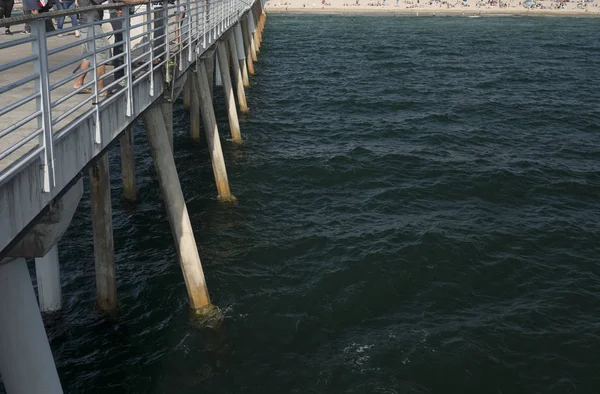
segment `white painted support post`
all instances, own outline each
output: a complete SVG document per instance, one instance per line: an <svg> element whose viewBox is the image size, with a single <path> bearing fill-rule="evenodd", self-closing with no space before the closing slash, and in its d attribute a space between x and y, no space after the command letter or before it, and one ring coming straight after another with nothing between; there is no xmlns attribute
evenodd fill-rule
<svg viewBox="0 0 600 394"><path fill-rule="evenodd" d="M128 201L135 202L137 199L135 168L134 143L133 138L133 128L129 126L121 135L119 139L121 165L123 185L123 199Z"/></svg>
<svg viewBox="0 0 600 394"><path fill-rule="evenodd" d="M152 106L144 112L143 121L159 182L160 187L168 217L190 301L191 307L197 310L211 304L192 228L177 172L172 152L168 145L166 128L161 110L156 106Z"/></svg>
<svg viewBox="0 0 600 394"><path fill-rule="evenodd" d="M113 235L109 171L108 155L107 151L99 156L96 162L89 169L90 183L90 195L92 210L92 219L96 280L97 303L101 310L111 313L118 309L117 298Z"/></svg>
<svg viewBox="0 0 600 394"><path fill-rule="evenodd" d="M242 19L244 48L245 47L247 65L249 74L251 75L255 74L254 64L254 60L253 60L256 56L252 49L252 42L251 33L249 28L247 19Z"/></svg>
<svg viewBox="0 0 600 394"><path fill-rule="evenodd" d="M19 258L0 265L0 372L5 388L9 394L63 394L62 389L40 312L37 304L33 287L25 259Z"/></svg>
<svg viewBox="0 0 600 394"><path fill-rule="evenodd" d="M62 305L61 292L61 286L59 261L57 245L54 245L47 253L44 257L35 259L36 277L39 302L39 307L42 312L52 312L60 310Z"/></svg>
<svg viewBox="0 0 600 394"><path fill-rule="evenodd" d="M237 56L238 54L235 41L234 34L230 34L228 38L232 69L234 76L236 86L236 90L240 112L247 112L248 108L245 94L243 78Z"/></svg>
<svg viewBox="0 0 600 394"><path fill-rule="evenodd" d="M173 102L169 101L163 100L161 104L161 108L164 119L167 132L167 135L172 152L173 150L173 140L174 136L173 121Z"/></svg>
<svg viewBox="0 0 600 394"><path fill-rule="evenodd" d="M242 72L243 84L245 87L249 86L249 81L248 70L246 62L246 58L244 42L241 24L239 21L235 26L233 32L234 30L235 43L237 51L237 57L239 60L239 65Z"/></svg>
<svg viewBox="0 0 600 394"><path fill-rule="evenodd" d="M217 48L217 52L218 62L221 73L221 77L223 84L230 128L230 130L233 141L238 143L242 141L239 123L230 73L230 68L227 61L227 51L225 43L223 41L219 41Z"/></svg>
<svg viewBox="0 0 600 394"><path fill-rule="evenodd" d="M197 78L196 73L192 70L188 70L188 80L190 84L189 90L190 92L190 136L193 141L197 143L200 142L200 110L199 93L194 82Z"/></svg>
<svg viewBox="0 0 600 394"><path fill-rule="evenodd" d="M198 59L196 63L197 65L197 79L195 77L196 89L199 93L201 113L212 163L218 195L218 199L227 201L234 199L230 191L223 153L222 152L220 140L213 106L211 96L209 92L208 80L205 63L203 59Z"/></svg>

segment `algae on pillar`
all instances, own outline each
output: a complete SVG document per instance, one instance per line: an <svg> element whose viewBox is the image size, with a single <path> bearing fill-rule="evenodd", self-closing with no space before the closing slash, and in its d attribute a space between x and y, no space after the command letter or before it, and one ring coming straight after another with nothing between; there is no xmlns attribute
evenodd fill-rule
<svg viewBox="0 0 600 394"><path fill-rule="evenodd" d="M94 246L97 300L99 308L110 313L115 312L118 308L117 300L116 277L114 257L114 251L110 186L108 155L105 151L89 168L90 184L90 196L92 211L93 240Z"/></svg>
<svg viewBox="0 0 600 394"><path fill-rule="evenodd" d="M152 156L169 221L191 305L193 309L198 310L210 305L210 299L190 220L178 176L172 152L169 146L166 129L163 116L158 106L152 106L144 112L143 121L149 143Z"/></svg>

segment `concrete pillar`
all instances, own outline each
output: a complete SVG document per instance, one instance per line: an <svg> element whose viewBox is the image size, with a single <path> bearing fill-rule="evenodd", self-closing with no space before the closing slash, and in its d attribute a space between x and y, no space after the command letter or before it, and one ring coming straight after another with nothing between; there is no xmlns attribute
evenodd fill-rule
<svg viewBox="0 0 600 394"><path fill-rule="evenodd" d="M240 67L237 57L238 52L236 46L234 34L230 34L228 38L230 55L231 57L232 73L233 71L236 86L236 90L240 112L247 112L248 108L244 89L244 85L243 78Z"/></svg>
<svg viewBox="0 0 600 394"><path fill-rule="evenodd" d="M59 394L63 393L39 309L37 304L25 258L18 258L9 262L0 264L0 371L7 394Z"/></svg>
<svg viewBox="0 0 600 394"><path fill-rule="evenodd" d="M121 135L119 139L121 164L123 185L123 199L133 202L137 200L134 154L133 132L133 128L129 126Z"/></svg>
<svg viewBox="0 0 600 394"><path fill-rule="evenodd" d="M250 56L247 57L252 57L252 61L254 62L258 60L256 56L256 37L254 33L255 29L254 22L254 17L250 11L248 14L248 24L247 22L248 30L248 41L250 44Z"/></svg>
<svg viewBox="0 0 600 394"><path fill-rule="evenodd" d="M161 109L165 123L169 144L173 152L173 140L174 136L173 121L173 102L169 101L163 100L161 104Z"/></svg>
<svg viewBox="0 0 600 394"><path fill-rule="evenodd" d="M200 143L200 105L195 83L193 81L196 77L195 72L189 69L188 74L188 81L190 84L189 92L190 90L190 100L191 104L190 109L190 136L193 142Z"/></svg>
<svg viewBox="0 0 600 394"><path fill-rule="evenodd" d="M191 100L191 93L190 93L193 86L191 79L188 74L188 76L185 83L184 82L183 99L183 103L184 109L188 111L190 110Z"/></svg>
<svg viewBox="0 0 600 394"><path fill-rule="evenodd" d="M216 60L215 65L215 79L214 79L216 88L217 87L221 87L223 86L221 70L220 62Z"/></svg>
<svg viewBox="0 0 600 394"><path fill-rule="evenodd" d="M251 34L248 24L247 19L242 19L243 34L243 38L246 55L246 61L248 69L249 74L253 75L255 72L253 60L256 55L257 54L253 54L251 41L252 43Z"/></svg>
<svg viewBox="0 0 600 394"><path fill-rule="evenodd" d="M92 220L95 260L97 302L101 310L108 312L114 312L118 309L117 299L113 236L109 172L108 155L105 151L90 168L89 172L90 180L90 195L92 210Z"/></svg>
<svg viewBox="0 0 600 394"><path fill-rule="evenodd" d="M248 18L249 38L251 49L251 53L253 61L256 62L257 60L257 52L258 54L257 47L258 43L257 42L256 26L253 12L249 12L248 14Z"/></svg>
<svg viewBox="0 0 600 394"><path fill-rule="evenodd" d="M260 52L260 48L262 41L262 13L259 6L257 8L255 22L256 20L256 30L255 34L257 39L256 42L256 47L257 53Z"/></svg>
<svg viewBox="0 0 600 394"><path fill-rule="evenodd" d="M214 85L215 65L215 61L214 50L213 52L209 52L207 56L205 58L205 67L207 75L207 78L210 96L211 98L214 97L214 90L213 92Z"/></svg>
<svg viewBox="0 0 600 394"><path fill-rule="evenodd" d="M201 110L203 123L212 163L219 200L230 200L234 199L230 191L224 159L221 147L219 135L211 97L209 93L207 73L204 58L197 60L197 77L195 80L196 88L199 93Z"/></svg>
<svg viewBox="0 0 600 394"><path fill-rule="evenodd" d="M58 252L57 246L55 244L44 257L35 259L36 277L39 302L39 307L42 312L52 312L60 310L62 305L61 292L61 285Z"/></svg>
<svg viewBox="0 0 600 394"><path fill-rule="evenodd" d="M191 307L195 309L199 309L209 305L210 300L192 228L177 172L172 152L168 147L165 124L160 108L153 106L144 112L143 121L159 182L160 189L163 196L168 217L190 301Z"/></svg>
<svg viewBox="0 0 600 394"><path fill-rule="evenodd" d="M229 72L230 68L227 61L227 50L224 42L219 40L217 47L217 52L218 62L221 73L221 81L222 79L230 127L230 130L233 141L240 143L242 140L240 131L239 120L237 114L235 101L231 78Z"/></svg>
<svg viewBox="0 0 600 394"><path fill-rule="evenodd" d="M239 65L242 72L243 84L245 86L249 86L249 82L248 69L246 63L246 58L244 42L241 24L239 21L235 26L233 30L234 33L235 43L237 51L237 57L239 60Z"/></svg>

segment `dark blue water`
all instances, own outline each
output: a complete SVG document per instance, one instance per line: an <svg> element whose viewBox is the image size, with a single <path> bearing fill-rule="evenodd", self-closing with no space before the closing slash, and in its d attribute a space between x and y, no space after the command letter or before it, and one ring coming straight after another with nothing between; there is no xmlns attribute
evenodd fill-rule
<svg viewBox="0 0 600 394"><path fill-rule="evenodd" d="M221 329L200 328L190 316L186 292L142 129L136 132L140 203L133 207L121 204L117 150L111 153L120 317L110 322L94 309L94 267L88 199L82 202L66 238L60 243L66 307L61 317L46 323L65 392L69 393L596 393L600 384L600 40L597 19L555 18L442 18L330 16L270 16L252 88L247 91L251 114L242 118L243 146L223 142L230 182L238 204L218 204L207 149L189 144L187 119L180 106L177 117L176 160L212 299L226 314ZM227 135L223 101L219 91L216 104L224 139Z"/></svg>

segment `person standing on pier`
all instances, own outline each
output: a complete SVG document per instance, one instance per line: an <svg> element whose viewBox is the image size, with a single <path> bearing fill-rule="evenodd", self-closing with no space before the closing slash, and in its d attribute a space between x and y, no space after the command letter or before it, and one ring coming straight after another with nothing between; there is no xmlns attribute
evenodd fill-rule
<svg viewBox="0 0 600 394"><path fill-rule="evenodd" d="M12 10L14 5L14 0L0 0L0 19L9 18L11 17ZM10 31L10 28L8 25L5 29L5 33L6 35L10 35L14 34Z"/></svg>
<svg viewBox="0 0 600 394"><path fill-rule="evenodd" d="M76 5L74 0L58 0L56 4L58 10L65 10L74 9ZM65 16L61 16L57 18L57 29L62 30L65 18ZM77 14L73 14L68 17L70 17L72 26L78 26L78 21ZM74 36L79 37L79 32L77 29ZM59 34L59 37L62 37L62 34Z"/></svg>
<svg viewBox="0 0 600 394"><path fill-rule="evenodd" d="M82 12L79 17L79 22L81 26L89 23L93 23L94 33L96 37L95 42L96 53L95 54L92 42L87 41L88 34L88 30L87 26L80 29L80 35L82 42L82 54L89 53L96 58L96 63L101 63L108 60L110 51L108 48L110 45L108 39L105 35L99 22L103 19L104 10L100 9L97 10ZM101 4L108 0L75 0L78 7L96 6ZM83 74L76 79L73 88L78 89L84 85L86 74ZM83 59L78 69L83 70L89 68L91 62L87 59ZM98 78L104 75L106 66L104 65L97 66L96 73ZM98 79L97 84L98 92L104 88L104 79ZM92 89L86 88L80 92L88 95L92 93ZM140 0L122 0L119 2L128 3L135 3ZM107 96L109 92L105 91L100 96Z"/></svg>
<svg viewBox="0 0 600 394"><path fill-rule="evenodd" d="M114 39L115 46L113 49L113 56L122 55L123 53L123 33L120 31L123 27L122 14L121 9L110 9L109 13L110 17L110 22L112 27ZM116 69L124 64L124 60L123 55L119 57L114 59L113 64L114 69ZM117 80L123 78L125 74L124 67L114 72L114 79ZM120 0L108 0L111 4L120 2ZM134 13L132 11L130 8L130 15ZM120 84L124 84L123 80Z"/></svg>

